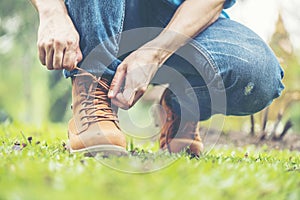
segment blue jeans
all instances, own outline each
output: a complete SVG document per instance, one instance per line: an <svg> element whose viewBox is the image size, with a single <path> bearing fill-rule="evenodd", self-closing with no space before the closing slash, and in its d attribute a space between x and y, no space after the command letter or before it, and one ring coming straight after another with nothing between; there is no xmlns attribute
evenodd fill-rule
<svg viewBox="0 0 300 200"><path fill-rule="evenodd" d="M196 120L206 120L212 115L218 113L229 115L248 115L258 112L270 104L274 99L280 95L284 87L281 81L283 77L283 72L273 52L259 36L246 27L232 20L220 17L218 20L197 36L190 42L169 58L157 73L153 80L154 83L168 83L176 94L172 98L171 103L178 114L184 112L186 116ZM142 27L165 27L178 7L167 0L92 0L88 1L80 0L66 0L66 5L70 15L80 35L80 45L84 58L79 66L94 74L112 78L120 62L132 51L153 38L159 33L160 28L147 29ZM184 81L173 77L178 73L184 77ZM72 76L76 71L65 72L65 76ZM225 95L225 103L217 103ZM193 112L198 108L200 112ZM131 34L122 34L127 31ZM169 74L174 72L174 76ZM215 100L211 99L213 95ZM129 32L136 29L137 31Z"/></svg>

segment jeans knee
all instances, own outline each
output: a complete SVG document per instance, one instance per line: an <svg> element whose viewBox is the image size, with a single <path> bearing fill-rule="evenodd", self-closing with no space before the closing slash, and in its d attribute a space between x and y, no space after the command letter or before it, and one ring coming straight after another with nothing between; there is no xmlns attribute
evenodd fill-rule
<svg viewBox="0 0 300 200"><path fill-rule="evenodd" d="M283 75L283 71L280 66L276 59L269 57L268 62L260 63L256 62L254 66L246 66L252 68L252 71L247 71L239 70L236 74L236 78L235 85L226 91L228 104L228 114L239 115L246 115L253 114L263 109L272 103L273 100L281 95L281 93L284 88L282 81Z"/></svg>

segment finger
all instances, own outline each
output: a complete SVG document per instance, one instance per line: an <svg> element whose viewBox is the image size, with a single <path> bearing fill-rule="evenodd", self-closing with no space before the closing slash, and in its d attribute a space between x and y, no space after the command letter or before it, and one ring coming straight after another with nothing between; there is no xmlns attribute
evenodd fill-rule
<svg viewBox="0 0 300 200"><path fill-rule="evenodd" d="M123 93L122 100L126 102L126 104L131 105L132 105L135 98L135 95L137 91L136 89L129 88L125 88Z"/></svg>
<svg viewBox="0 0 300 200"><path fill-rule="evenodd" d="M56 70L62 69L62 65L64 54L64 49L62 45L61 44L57 44L54 49L53 60L53 68Z"/></svg>
<svg viewBox="0 0 300 200"><path fill-rule="evenodd" d="M127 103L129 107L129 108L135 105L135 104L144 94L147 88L148 87L143 87L141 88L134 92L133 91L131 95L128 100L127 98L126 100L126 96L124 94L126 101L127 99Z"/></svg>
<svg viewBox="0 0 300 200"><path fill-rule="evenodd" d="M67 47L65 51L65 52L62 65L63 68L69 70L70 72L73 68L74 69L75 64L77 57L77 53L75 49L68 47Z"/></svg>
<svg viewBox="0 0 300 200"><path fill-rule="evenodd" d="M42 65L46 65L46 63L45 59L46 55L44 47L40 45L38 45L39 57L39 59Z"/></svg>
<svg viewBox="0 0 300 200"><path fill-rule="evenodd" d="M115 98L111 99L111 102L118 107L126 110L130 108L130 107L127 102L126 102L122 96L124 95L122 93L118 93Z"/></svg>
<svg viewBox="0 0 300 200"><path fill-rule="evenodd" d="M126 74L126 65L125 65L121 63L117 69L117 70L111 83L110 88L108 95L109 98L115 98L117 94L120 90L120 89L124 82Z"/></svg>
<svg viewBox="0 0 300 200"><path fill-rule="evenodd" d="M76 51L76 59L77 63L81 62L83 57L82 53L79 47L78 47Z"/></svg>
<svg viewBox="0 0 300 200"><path fill-rule="evenodd" d="M74 70L77 66L78 68L78 63L82 61L83 57L82 53L79 47L78 46L76 53L76 59L73 65L68 68L67 70L70 71Z"/></svg>
<svg viewBox="0 0 300 200"><path fill-rule="evenodd" d="M147 89L142 89L138 91L137 91L134 97L134 101L133 99L131 106L133 106L144 94L146 90Z"/></svg>
<svg viewBox="0 0 300 200"><path fill-rule="evenodd" d="M53 48L51 48L50 46L46 48L46 65L49 70L52 70L53 68L53 56L54 52Z"/></svg>
<svg viewBox="0 0 300 200"><path fill-rule="evenodd" d="M123 92L124 93L119 93L117 94L115 99L123 105L124 108L125 106L127 110L128 109L132 107L140 98L144 93L145 92L139 91L141 92L130 90L132 89L128 89Z"/></svg>
<svg viewBox="0 0 300 200"><path fill-rule="evenodd" d="M120 102L118 99L114 98L112 100L111 98L111 103L118 107L119 108L121 108L126 110L130 107L128 106L127 106Z"/></svg>
<svg viewBox="0 0 300 200"><path fill-rule="evenodd" d="M82 53L79 47L78 46L76 53L76 60L74 64L72 69L70 70L74 70L75 68L76 66L77 68L77 64L82 61L83 57Z"/></svg>
<svg viewBox="0 0 300 200"><path fill-rule="evenodd" d="M128 101L124 94L124 93L126 94L127 93L126 90L122 93L117 93L116 97L112 99L111 98L112 103L119 107L123 109L128 109L132 107L143 95L145 92L147 88L147 86L143 86L145 87L141 87L138 91L134 92L134 93L128 90L128 93L133 94L130 100Z"/></svg>
<svg viewBox="0 0 300 200"><path fill-rule="evenodd" d="M139 84L140 81L138 81L139 77L138 78L139 74L137 73L132 73L132 72L127 74L125 83L124 90L123 94L125 99L128 103L130 105L132 105L135 98L136 93L138 92L139 88L141 88Z"/></svg>
<svg viewBox="0 0 300 200"><path fill-rule="evenodd" d="M71 71L75 69L77 66L78 68L78 63L82 61L83 56L81 51L79 47L78 48L76 52L76 59L74 63L75 64L71 66L73 67L69 69Z"/></svg>

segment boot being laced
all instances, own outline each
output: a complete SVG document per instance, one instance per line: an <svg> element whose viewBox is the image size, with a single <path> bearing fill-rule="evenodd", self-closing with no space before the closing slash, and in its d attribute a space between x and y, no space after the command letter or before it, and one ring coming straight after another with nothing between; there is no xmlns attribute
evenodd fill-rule
<svg viewBox="0 0 300 200"><path fill-rule="evenodd" d="M109 88L108 81L97 77L79 68L76 68L81 72L75 75L72 80L72 90L73 116L69 123L69 128L68 132L71 152L87 152L91 153L100 152L118 154L126 152L126 140L125 136L121 131L118 124L118 120L116 112L111 107L110 100L107 95Z"/></svg>

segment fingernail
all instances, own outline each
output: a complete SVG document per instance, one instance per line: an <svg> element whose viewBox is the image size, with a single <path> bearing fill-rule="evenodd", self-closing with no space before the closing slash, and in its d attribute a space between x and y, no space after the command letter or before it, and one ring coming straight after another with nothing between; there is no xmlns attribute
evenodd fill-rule
<svg viewBox="0 0 300 200"><path fill-rule="evenodd" d="M111 89L108 94L109 98L110 97L114 96L114 93Z"/></svg>

